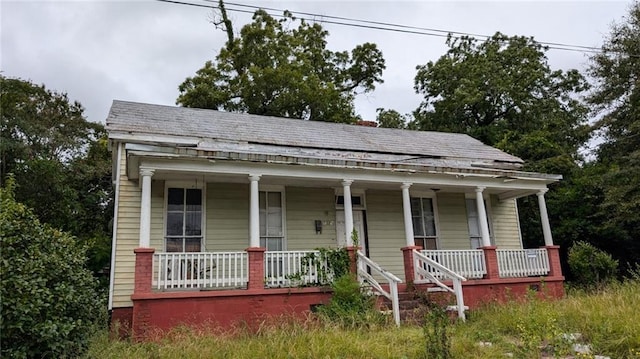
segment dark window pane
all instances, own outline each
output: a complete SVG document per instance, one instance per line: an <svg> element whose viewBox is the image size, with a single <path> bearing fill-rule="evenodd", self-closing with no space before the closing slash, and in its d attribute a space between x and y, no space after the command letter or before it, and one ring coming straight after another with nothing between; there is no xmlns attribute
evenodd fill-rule
<svg viewBox="0 0 640 359"><path fill-rule="evenodd" d="M337 203L339 205L343 205L344 203L344 196L337 196L336 204Z"/></svg>
<svg viewBox="0 0 640 359"><path fill-rule="evenodd" d="M200 252L201 250L201 238L197 237L199 238L186 238L185 241L185 252Z"/></svg>
<svg viewBox="0 0 640 359"><path fill-rule="evenodd" d="M167 201L168 205L168 211L183 211L184 195L184 189L178 188L168 188L168 197Z"/></svg>
<svg viewBox="0 0 640 359"><path fill-rule="evenodd" d="M197 236L201 235L201 226L202 216L201 212L186 212L185 218L186 220L185 227L185 231L184 235L187 236L197 235Z"/></svg>
<svg viewBox="0 0 640 359"><path fill-rule="evenodd" d="M187 205L186 210L189 211L201 211L202 199L202 191L199 189L187 189L186 196L186 203Z"/></svg>
<svg viewBox="0 0 640 359"><path fill-rule="evenodd" d="M168 236L176 236L174 235L183 236L183 213L179 212L180 213L167 213L167 228L166 226Z"/></svg>
<svg viewBox="0 0 640 359"><path fill-rule="evenodd" d="M421 203L420 198L412 198L410 199L411 207L411 211L413 216L421 216Z"/></svg>
<svg viewBox="0 0 640 359"><path fill-rule="evenodd" d="M356 205L357 206L362 204L362 198L359 196L352 196L352 205Z"/></svg>
<svg viewBox="0 0 640 359"><path fill-rule="evenodd" d="M166 251L169 252L182 252L183 250L183 239L181 238L167 238L166 241Z"/></svg>
<svg viewBox="0 0 640 359"><path fill-rule="evenodd" d="M414 236L423 236L425 235L424 230L424 226L422 225L422 221L421 217L414 217L413 220Z"/></svg>

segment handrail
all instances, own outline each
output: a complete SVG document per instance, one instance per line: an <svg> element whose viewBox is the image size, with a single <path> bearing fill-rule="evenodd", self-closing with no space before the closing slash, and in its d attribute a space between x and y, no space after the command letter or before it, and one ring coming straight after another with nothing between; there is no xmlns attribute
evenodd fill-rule
<svg viewBox="0 0 640 359"><path fill-rule="evenodd" d="M464 321L466 317L464 311L465 309L461 282L466 280L466 278L452 271L448 268L422 254L416 250L413 251L415 282L420 282L419 278L420 276L428 278L427 281L431 282L444 289L452 293L456 296L456 300L458 317ZM453 285L453 289L443 283L430 272L425 266L429 266L437 270L447 277L452 280Z"/></svg>
<svg viewBox="0 0 640 359"><path fill-rule="evenodd" d="M366 282L391 301L393 314L396 325L400 326L400 317L398 291L398 283L402 283L402 280L390 272L384 269L379 265L364 255L361 251L357 251L358 261L358 268L357 270L359 279ZM385 278L389 284L389 292L385 291L378 281L366 270L367 267L377 274Z"/></svg>

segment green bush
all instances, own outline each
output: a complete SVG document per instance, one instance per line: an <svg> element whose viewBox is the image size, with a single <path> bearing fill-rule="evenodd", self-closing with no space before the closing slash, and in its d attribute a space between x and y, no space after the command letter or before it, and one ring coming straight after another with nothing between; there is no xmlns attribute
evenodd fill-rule
<svg viewBox="0 0 640 359"><path fill-rule="evenodd" d="M2 255L0 262L0 294L2 303L0 324L1 356L11 358L50 357L76 357L82 354L101 319L105 319L104 304L97 290L97 282L86 268L86 248L82 246L71 236L40 222L29 208L15 201L13 180L8 180L6 188L0 188L0 239Z"/></svg>
<svg viewBox="0 0 640 359"><path fill-rule="evenodd" d="M423 329L425 337L425 358L438 359L452 359L451 348L451 336L452 324L447 312L446 309L436 305L431 305L428 312L425 315Z"/></svg>
<svg viewBox="0 0 640 359"><path fill-rule="evenodd" d="M383 315L375 309L375 297L367 292L367 288L362 288L359 282L354 278L352 274L345 274L336 279L332 285L333 293L330 302L319 309L319 313L327 319L341 324L346 327L359 327L382 323L384 319Z"/></svg>
<svg viewBox="0 0 640 359"><path fill-rule="evenodd" d="M617 273L618 265L618 261L613 259L611 255L601 250L586 242L578 241L570 248L568 258L568 263L571 271L576 281L580 284L589 287L597 286L614 279Z"/></svg>

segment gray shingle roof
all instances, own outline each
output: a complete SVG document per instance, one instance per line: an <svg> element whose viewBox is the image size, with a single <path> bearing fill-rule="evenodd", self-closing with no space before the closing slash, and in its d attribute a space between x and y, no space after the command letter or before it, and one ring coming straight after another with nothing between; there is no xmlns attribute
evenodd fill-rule
<svg viewBox="0 0 640 359"><path fill-rule="evenodd" d="M521 164L522 160L480 142L465 134L390 129L310 121L207 110L120 101L115 100L105 123L112 139L123 133L135 136L176 136L211 141L221 140L301 148L309 148L370 153L404 155L426 158L433 158L457 160L479 160L483 162L498 162L516 164Z"/></svg>

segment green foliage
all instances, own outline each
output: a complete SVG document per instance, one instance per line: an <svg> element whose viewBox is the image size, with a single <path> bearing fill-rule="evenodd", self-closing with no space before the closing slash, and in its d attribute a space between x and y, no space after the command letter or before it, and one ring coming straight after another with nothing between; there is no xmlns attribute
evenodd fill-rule
<svg viewBox="0 0 640 359"><path fill-rule="evenodd" d="M594 90L588 98L593 110L593 116L598 120L593 128L599 131L604 141L596 151L598 165L602 167L602 178L603 196L599 211L604 219L600 225L612 234L598 242L598 247L606 247L622 263L640 263L640 245L637 239L640 235L640 157L640 61L640 2L634 1L630 6L628 15L622 22L612 25L610 34L606 37L601 51L591 57L589 73L595 81ZM611 251L609 243L613 238L618 244L619 252Z"/></svg>
<svg viewBox="0 0 640 359"><path fill-rule="evenodd" d="M301 259L302 267L300 272L288 276L288 279L299 280L304 276L309 274L312 269L318 274L318 282L311 284L323 286L331 284L334 279L349 273L350 267L350 260L347 252L345 248L315 248L320 253L308 253Z"/></svg>
<svg viewBox="0 0 640 359"><path fill-rule="evenodd" d="M326 48L328 32L319 24L311 24L303 20L299 21L288 12L278 21L263 10L255 11L252 23L243 26L238 36L234 35L233 25L226 15L224 4L220 1L223 21L228 37L227 45L222 48L214 61L209 61L192 77L186 79L179 87L180 94L176 102L182 106L244 112L254 114L287 117L321 121L353 123L358 118L354 109L354 99L357 93L373 91L376 83L382 83L381 75L385 65L382 54L373 43L367 43L357 46L351 51L334 52Z"/></svg>
<svg viewBox="0 0 640 359"><path fill-rule="evenodd" d="M83 116L83 108L78 102L70 103L66 94L49 91L42 85L36 85L28 81L0 77L1 122L0 127L2 137L0 143L1 165L0 181L4 181L11 173L18 184L15 190L16 199L32 209L41 222L49 224L53 227L69 232L90 246L90 266L95 273L107 265L110 252L110 222L113 211L113 194L111 182L111 156L107 147L106 134L101 124L88 122Z"/></svg>
<svg viewBox="0 0 640 359"><path fill-rule="evenodd" d="M375 310L375 297L354 278L353 274L345 274L335 280L332 285L333 293L329 303L319 308L319 312L322 317L348 328L363 327L378 324L384 322L384 317L379 311Z"/></svg>
<svg viewBox="0 0 640 359"><path fill-rule="evenodd" d="M581 159L578 150L588 140L590 128L587 124L588 109L578 98L588 87L587 81L575 70L563 71L551 69L545 54L546 48L530 38L518 36L509 37L498 32L486 41L480 41L470 37L452 38L446 40L450 50L436 61L418 67L415 83L415 90L424 96L424 100L414 114L415 120L408 126L415 129L465 133L485 143L522 158L525 162L524 170L537 172L562 174L565 178L578 169L578 163ZM542 236L538 215L539 211L536 198L525 198L518 201L524 242L528 244L540 244ZM550 203L561 202L562 198L553 193L566 184L554 185L546 197ZM552 224L557 223L557 217L551 217ZM560 203L560 209L567 208Z"/></svg>
<svg viewBox="0 0 640 359"><path fill-rule="evenodd" d="M377 114L376 121L379 127L386 128L394 128L403 129L407 127L407 118L398 112L394 110L390 110L382 108L376 108Z"/></svg>
<svg viewBox="0 0 640 359"><path fill-rule="evenodd" d="M530 38L516 36L510 37L497 33L486 41L479 41L471 37L448 38L447 43L451 49L438 60L418 67L414 85L417 92L424 95L424 100L414 114L418 129L466 133L488 145L495 146L529 161L551 160L555 158L562 163L562 157L577 158L577 150L589 138L586 123L587 108L576 100L574 95L582 93L587 87L586 81L575 69L566 72L551 70L544 52L545 48Z"/></svg>
<svg viewBox="0 0 640 359"><path fill-rule="evenodd" d="M0 332L2 344L1 352L3 356L15 358L40 357L78 357L88 345L88 340L105 316L102 310L105 306L97 291L97 283L85 266L86 247L69 235L40 222L29 208L15 201L13 180L8 180L5 187L0 189L0 236L2 255L0 263L0 290L2 301Z"/></svg>
<svg viewBox="0 0 640 359"><path fill-rule="evenodd" d="M425 315L425 321L423 328L425 339L425 358L442 359L448 359L453 358L451 351L451 321L446 310L439 306L433 304Z"/></svg>
<svg viewBox="0 0 640 359"><path fill-rule="evenodd" d="M569 249L568 262L572 273L577 282L585 286L590 287L601 285L615 279L618 268L618 261L613 259L611 255L601 250L586 242L578 241Z"/></svg>

